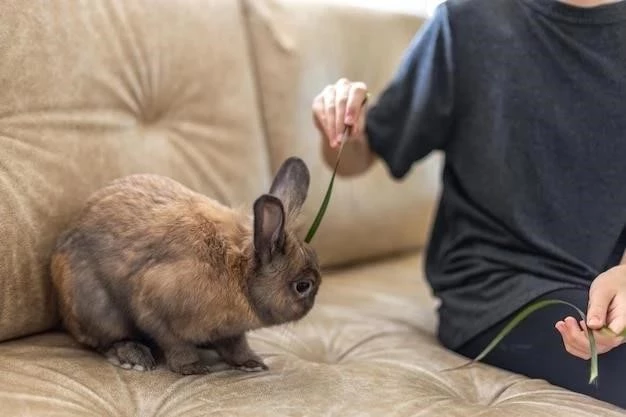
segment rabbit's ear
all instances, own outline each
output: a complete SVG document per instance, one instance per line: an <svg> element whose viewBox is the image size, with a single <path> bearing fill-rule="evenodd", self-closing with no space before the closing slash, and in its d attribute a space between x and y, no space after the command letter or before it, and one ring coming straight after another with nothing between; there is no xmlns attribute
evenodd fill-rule
<svg viewBox="0 0 626 417"><path fill-rule="evenodd" d="M256 256L263 263L267 263L271 261L276 251L283 247L285 239L284 224L285 226L285 214L283 205L278 198L270 195L263 195L255 201L253 209L254 213L254 243Z"/></svg>
<svg viewBox="0 0 626 417"><path fill-rule="evenodd" d="M295 157L291 157L284 161L276 174L270 189L270 194L276 196L283 202L287 215L291 215L300 209L307 197L310 181L310 174L307 166L302 159Z"/></svg>

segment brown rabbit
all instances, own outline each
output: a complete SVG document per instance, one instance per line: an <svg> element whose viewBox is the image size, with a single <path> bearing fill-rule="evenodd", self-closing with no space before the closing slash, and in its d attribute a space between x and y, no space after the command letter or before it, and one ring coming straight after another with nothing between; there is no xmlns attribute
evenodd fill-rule
<svg viewBox="0 0 626 417"><path fill-rule="evenodd" d="M170 370L183 374L200 374L209 372L208 364L201 362L197 346L211 344L225 362L236 368L252 371L269 369L247 344L246 331L296 321L304 317L313 306L321 280L318 262L314 250L295 235L294 223L307 196L310 178L309 170L301 159L293 157L286 160L277 173L269 191L255 200L251 213L227 207L168 178L155 175L133 175L116 180L93 194L76 220L59 238L51 260L52 281L57 291L63 326L81 343L93 348L119 366L141 370L154 369L156 364L151 348L160 349Z"/></svg>

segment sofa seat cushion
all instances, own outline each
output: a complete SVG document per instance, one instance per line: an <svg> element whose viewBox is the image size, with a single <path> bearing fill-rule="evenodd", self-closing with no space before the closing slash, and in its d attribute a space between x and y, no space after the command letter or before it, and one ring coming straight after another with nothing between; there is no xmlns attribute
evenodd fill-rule
<svg viewBox="0 0 626 417"><path fill-rule="evenodd" d="M464 359L440 347L433 334L436 321L433 313L435 304L420 274L422 258L417 253L370 265L327 274L317 306L306 319L297 324L259 331L250 335L250 344L266 359L270 372L246 373L223 369L218 362L214 374L182 377L161 368L148 373L129 371L113 366L92 352L81 349L63 333L49 333L0 344L0 400L2 415L39 416L260 416L430 416L538 416L563 417L620 416L622 412L605 404L552 386L542 381L529 379L482 365L449 372L440 370L462 364Z"/></svg>

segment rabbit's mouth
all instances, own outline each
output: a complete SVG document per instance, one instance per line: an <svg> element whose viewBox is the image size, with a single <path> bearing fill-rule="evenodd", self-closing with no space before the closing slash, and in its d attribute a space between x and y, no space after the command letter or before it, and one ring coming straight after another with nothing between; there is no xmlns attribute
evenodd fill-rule
<svg viewBox="0 0 626 417"><path fill-rule="evenodd" d="M318 287L314 284L309 291L307 296L302 298L296 299L291 298L281 302L276 302L276 300L269 300L264 297L256 298L252 297L251 303L255 312L261 323L265 326L272 326L297 321L305 317L312 309L314 305Z"/></svg>

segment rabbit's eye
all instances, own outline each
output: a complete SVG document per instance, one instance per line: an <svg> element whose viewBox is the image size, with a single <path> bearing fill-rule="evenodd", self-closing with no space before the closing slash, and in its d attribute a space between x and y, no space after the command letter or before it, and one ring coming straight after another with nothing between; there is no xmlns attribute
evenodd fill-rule
<svg viewBox="0 0 626 417"><path fill-rule="evenodd" d="M293 283L293 288L296 293L301 297L306 297L310 292L313 287L313 284L311 280L305 279L307 280L300 280Z"/></svg>

